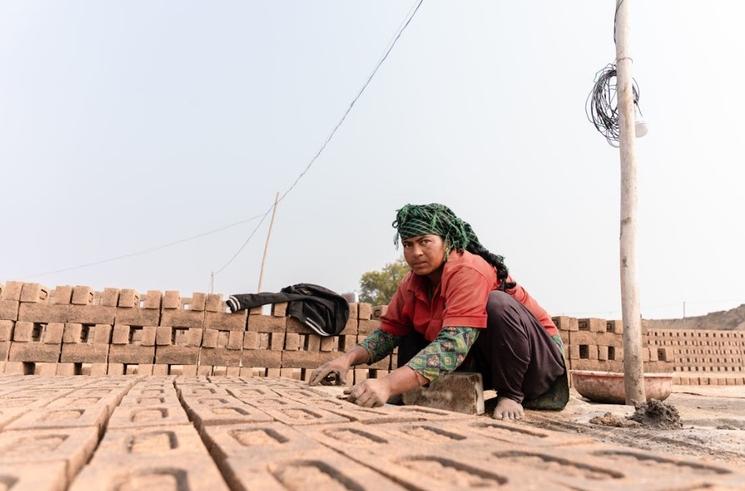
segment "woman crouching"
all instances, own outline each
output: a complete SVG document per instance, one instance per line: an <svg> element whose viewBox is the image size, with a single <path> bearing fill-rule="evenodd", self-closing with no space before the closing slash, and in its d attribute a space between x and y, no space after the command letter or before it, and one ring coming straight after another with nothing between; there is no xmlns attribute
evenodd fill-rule
<svg viewBox="0 0 745 491"><path fill-rule="evenodd" d="M352 350L316 369L311 376L310 385L318 384L331 373L343 376L351 366L366 363L371 364L386 357L398 346L398 368L383 378L366 380L347 390L351 401L365 407L381 406L391 398L427 384L440 377L456 370L481 372L485 389L496 389L498 400L492 416L499 419L521 419L524 407L535 409L563 409L568 400L567 373L562 353L562 341L550 317L528 293L511 278L501 256L495 255L482 246L470 225L457 217L448 207L438 204L424 205L406 205L398 211L393 225L403 246L405 259L411 270L400 283L378 328Z"/></svg>

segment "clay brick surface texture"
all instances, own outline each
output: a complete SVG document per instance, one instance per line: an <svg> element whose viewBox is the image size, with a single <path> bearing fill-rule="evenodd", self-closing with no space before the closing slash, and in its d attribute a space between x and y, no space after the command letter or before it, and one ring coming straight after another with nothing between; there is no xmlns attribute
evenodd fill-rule
<svg viewBox="0 0 745 491"><path fill-rule="evenodd" d="M182 298L181 293L107 288L102 293L85 286L48 288L40 284L8 282L0 285L0 489L80 489L131 488L218 489L355 488L460 489L474 487L513 489L743 489L743 476L732 468L699 466L683 458L608 446L583 435L561 433L464 414L479 412L483 401L474 380L441 381L418 393L415 405L363 408L330 395L327 390L306 385L312 370L346 351L379 326L383 308L350 303L350 319L341 337L321 337L286 315L286 305L275 305L270 316L256 311L227 314L221 295L197 293ZM739 332L646 329L642 349L645 371L674 372L674 383L698 385L743 385L745 336ZM555 317L572 370L623 371L622 324L618 320ZM375 364L357 366L347 374L347 384L384 376L395 367L395 354Z"/></svg>
<svg viewBox="0 0 745 491"><path fill-rule="evenodd" d="M328 390L286 378L275 379L234 376L82 376L56 377L0 376L0 402L21 401L21 405L0 408L0 477L31 489L216 489L336 489L467 489L471 488L534 489L742 489L745 477L733 466L600 443L591 437L419 406L388 406L368 410L334 397Z"/></svg>

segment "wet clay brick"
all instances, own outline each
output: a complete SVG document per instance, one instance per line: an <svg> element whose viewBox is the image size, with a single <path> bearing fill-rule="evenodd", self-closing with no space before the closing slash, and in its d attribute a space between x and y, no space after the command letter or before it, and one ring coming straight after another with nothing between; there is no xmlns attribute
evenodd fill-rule
<svg viewBox="0 0 745 491"><path fill-rule="evenodd" d="M188 304L191 310L196 311L204 311L206 306L206 300L207 294L199 292L194 292L189 300Z"/></svg>
<svg viewBox="0 0 745 491"><path fill-rule="evenodd" d="M394 435L383 430L384 425L374 425L358 423L346 423L340 424L301 426L296 429L330 448L339 448L344 447L351 455L358 449L366 450L377 447L384 452L387 445L400 445L401 441L400 435Z"/></svg>
<svg viewBox="0 0 745 491"><path fill-rule="evenodd" d="M623 324L621 320L608 320L606 324L606 331L610 333L617 334L623 334Z"/></svg>
<svg viewBox="0 0 745 491"><path fill-rule="evenodd" d="M19 312L19 302L12 300L0 300L0 319L5 320L11 320L13 321L18 320Z"/></svg>
<svg viewBox="0 0 745 491"><path fill-rule="evenodd" d="M241 366L250 367L279 368L281 367L281 361L283 352L279 351L261 350L243 350L241 356Z"/></svg>
<svg viewBox="0 0 745 491"><path fill-rule="evenodd" d="M75 286L72 291L72 295L70 301L68 302L77 305L86 305L90 304L93 300L94 294L93 290L88 286Z"/></svg>
<svg viewBox="0 0 745 491"><path fill-rule="evenodd" d="M282 303L272 304L272 315L274 316L281 317L286 317L287 305L289 305L285 302Z"/></svg>
<svg viewBox="0 0 745 491"><path fill-rule="evenodd" d="M111 343L115 345L124 345L129 343L130 325L115 324L113 328L112 339Z"/></svg>
<svg viewBox="0 0 745 491"><path fill-rule="evenodd" d="M301 349L300 338L300 334L294 333L287 333L285 336L285 345L284 349L287 351L296 351Z"/></svg>
<svg viewBox="0 0 745 491"><path fill-rule="evenodd" d="M212 329L218 329L222 331L246 331L246 319L248 315L245 310L242 310L233 314L225 314L221 312L206 312L204 319L204 327Z"/></svg>
<svg viewBox="0 0 745 491"><path fill-rule="evenodd" d="M285 338L285 333L274 332L276 333L271 333L270 348L272 350L282 350L284 346Z"/></svg>
<svg viewBox="0 0 745 491"><path fill-rule="evenodd" d="M222 367L233 366L241 366L241 350L230 350L224 347L212 348L203 347L200 352L199 363L201 365L224 366Z"/></svg>
<svg viewBox="0 0 745 491"><path fill-rule="evenodd" d="M306 343L305 350L309 352L316 352L320 351L321 337L315 334L310 334L306 336Z"/></svg>
<svg viewBox="0 0 745 491"><path fill-rule="evenodd" d="M552 320L556 326L560 331L577 331L579 328L577 319L572 317L560 316L552 317Z"/></svg>
<svg viewBox="0 0 745 491"><path fill-rule="evenodd" d="M155 348L152 346L142 346L130 344L120 345L111 344L109 348L108 362L117 365L126 363L139 364L148 364L153 363L155 356Z"/></svg>
<svg viewBox="0 0 745 491"><path fill-rule="evenodd" d="M338 344L339 338L335 336L328 337L323 337L321 340L320 350L325 352L334 351L338 351Z"/></svg>
<svg viewBox="0 0 745 491"><path fill-rule="evenodd" d="M18 419L9 425L5 430L19 430L42 429L65 428L79 428L93 427L100 431L109 416L109 409L104 405L94 405L85 407L62 407L38 409Z"/></svg>
<svg viewBox="0 0 745 491"><path fill-rule="evenodd" d="M155 458L176 459L186 456L195 456L210 460L207 450L193 426L189 425L173 425L161 429L151 427L116 430L107 431L97 449L95 459L105 461L116 462L117 460L125 462L135 460L147 460Z"/></svg>
<svg viewBox="0 0 745 491"><path fill-rule="evenodd" d="M283 333L286 329L290 333L288 319L283 317L279 317L259 315L253 315L248 318L247 331L270 333L275 332Z"/></svg>
<svg viewBox="0 0 745 491"><path fill-rule="evenodd" d="M337 423L350 421L349 419L327 411L311 406L301 404L296 404L273 408L262 408L266 412L276 420L292 426L300 425L317 424Z"/></svg>
<svg viewBox="0 0 745 491"><path fill-rule="evenodd" d="M284 351L282 354L281 365L284 367L316 369L320 364L320 352L294 351Z"/></svg>
<svg viewBox="0 0 745 491"><path fill-rule="evenodd" d="M341 335L352 335L356 337L358 333L358 320L350 318L345 325L344 329L342 330Z"/></svg>
<svg viewBox="0 0 745 491"><path fill-rule="evenodd" d="M144 309L149 310L153 309L159 311L161 307L162 295L161 291L155 290L149 290L145 295L144 299L141 306L143 310Z"/></svg>
<svg viewBox="0 0 745 491"><path fill-rule="evenodd" d="M172 341L172 327L168 326L158 326L156 333L156 346L166 346L171 345Z"/></svg>
<svg viewBox="0 0 745 491"><path fill-rule="evenodd" d="M205 314L203 311L199 311L176 309L164 309L161 314L160 325L163 326L167 326L193 328L203 328Z"/></svg>
<svg viewBox="0 0 745 491"><path fill-rule="evenodd" d="M188 397L184 398L184 402L191 420L193 420L200 428L205 426L244 423L268 422L272 421L272 417L259 409L239 401L231 396L221 396L202 397Z"/></svg>
<svg viewBox="0 0 745 491"><path fill-rule="evenodd" d="M156 308L154 309L141 308L138 306L128 308L124 308L120 307L116 309L116 322L123 324L143 326L144 325L158 325L160 320L160 310Z"/></svg>
<svg viewBox="0 0 745 491"><path fill-rule="evenodd" d="M288 454L301 455L305 452L322 448L320 444L297 430L277 422L261 422L263 423L210 426L204 428L203 436L211 449L216 460L219 464L231 457L241 457L266 461L279 454Z"/></svg>
<svg viewBox="0 0 745 491"><path fill-rule="evenodd" d="M20 464L4 465L0 464L0 485L2 485L4 490L23 491L65 491L68 481L68 477L66 471L67 465L65 461L52 461L48 462L29 464Z"/></svg>
<svg viewBox="0 0 745 491"><path fill-rule="evenodd" d="M106 324L113 325L115 320L116 308L102 305L69 305L68 308L68 315L64 322L82 323L85 324Z"/></svg>
<svg viewBox="0 0 745 491"><path fill-rule="evenodd" d="M353 460L329 449L319 449L298 454L283 453L279 454L271 454L271 461L266 457L260 460L253 460L241 457L231 457L226 461L227 473L231 478L231 483L238 489L352 489L362 491L371 490L405 490L388 478Z"/></svg>
<svg viewBox="0 0 745 491"><path fill-rule="evenodd" d="M61 286L57 286L55 289L51 291L49 299L49 304L55 304L66 305L70 304L72 299L73 287L68 285Z"/></svg>
<svg viewBox="0 0 745 491"><path fill-rule="evenodd" d="M230 331L227 346L228 349L235 350L241 350L243 343L243 331Z"/></svg>
<svg viewBox="0 0 745 491"><path fill-rule="evenodd" d="M159 491L174 490L183 491L208 489L215 491L228 491L226 484L214 463L209 458L202 455L184 454L175 459L167 453L165 457L137 458L122 460L107 457L94 459L73 482L70 491L88 491L94 489L121 490L144 490Z"/></svg>
<svg viewBox="0 0 745 491"><path fill-rule="evenodd" d="M22 303L18 309L18 321L41 322L67 322L70 312L70 306L66 305L45 304L37 303Z"/></svg>
<svg viewBox="0 0 745 491"><path fill-rule="evenodd" d="M260 333L248 331L244 333L244 337L243 346L244 350L253 350L259 348L259 343Z"/></svg>
<svg viewBox="0 0 745 491"><path fill-rule="evenodd" d="M16 407L12 408L0 408L0 431L12 421L20 416L22 416L27 413L31 409L23 407Z"/></svg>
<svg viewBox="0 0 745 491"><path fill-rule="evenodd" d="M480 373L455 372L436 379L425 388L423 387L403 394L404 403L408 405L415 405L469 414L482 414L484 410L484 402L482 378Z"/></svg>
<svg viewBox="0 0 745 491"><path fill-rule="evenodd" d="M208 312L217 312L222 313L226 311L226 306L222 298L222 294L216 294L212 293L207 295L206 299L205 310Z"/></svg>
<svg viewBox="0 0 745 491"><path fill-rule="evenodd" d="M48 290L40 284L34 283L24 283L22 287L20 298L20 302L25 303L32 303L43 302L48 299Z"/></svg>
<svg viewBox="0 0 745 491"><path fill-rule="evenodd" d="M23 282L10 281L5 283L0 290L0 300L13 301L19 301L21 297L21 293L23 288Z"/></svg>
<svg viewBox="0 0 745 491"><path fill-rule="evenodd" d="M119 297L117 305L119 307L130 308L134 307L139 304L139 294L135 290L131 289L122 289L119 293Z"/></svg>
<svg viewBox="0 0 745 491"><path fill-rule="evenodd" d="M162 309L177 309L181 308L181 299L179 291L170 291L165 291L163 298L162 305Z"/></svg>
<svg viewBox="0 0 745 491"><path fill-rule="evenodd" d="M56 362L59 360L61 345L44 344L39 342L17 342L13 341L10 346L8 360L14 362Z"/></svg>
<svg viewBox="0 0 745 491"><path fill-rule="evenodd" d="M108 428L113 429L128 428L150 426L161 426L179 424L187 424L188 420L182 407L174 405L160 405L143 408L117 407L110 418Z"/></svg>
<svg viewBox="0 0 745 491"><path fill-rule="evenodd" d="M15 322L8 320L0 320L0 342L4 341L8 341L12 340L13 329Z"/></svg>
<svg viewBox="0 0 745 491"><path fill-rule="evenodd" d="M113 288L105 288L103 292L100 295L100 305L108 307L115 307L118 305L119 295L119 289Z"/></svg>
<svg viewBox="0 0 745 491"><path fill-rule="evenodd" d="M357 311L358 315L357 318L361 320L368 320L372 319L372 305L368 303L357 303Z"/></svg>
<svg viewBox="0 0 745 491"><path fill-rule="evenodd" d="M578 320L578 329L581 331L587 331L600 333L605 331L606 333L607 321L603 319L593 318L583 318Z"/></svg>
<svg viewBox="0 0 745 491"><path fill-rule="evenodd" d="M155 359L157 363L162 364L192 365L196 365L199 358L199 347L179 346L158 346L155 352Z"/></svg>

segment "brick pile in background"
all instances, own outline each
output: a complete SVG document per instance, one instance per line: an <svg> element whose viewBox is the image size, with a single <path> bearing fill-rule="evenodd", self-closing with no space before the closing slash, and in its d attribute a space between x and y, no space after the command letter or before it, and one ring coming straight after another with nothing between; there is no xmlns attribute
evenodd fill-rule
<svg viewBox="0 0 745 491"><path fill-rule="evenodd" d="M176 291L151 291L141 294L131 289L107 289L97 292L86 286L59 286L52 290L35 283L8 282L0 285L0 373L64 375L84 374L99 375L143 374L148 375L184 374L188 375L278 376L307 380L313 369L352 348L379 326L386 307L350 303L350 319L339 337L321 337L286 314L286 304L273 305L271 315L262 315L260 309L227 314L222 295L199 293L184 298ZM651 329L644 332L642 354L646 372L673 372L678 384L745 384L745 332ZM566 359L571 370L623 371L622 321L593 318L553 317L564 342ZM397 351L373 365L356 366L346 377L349 384L383 376L396 367Z"/></svg>
<svg viewBox="0 0 745 491"><path fill-rule="evenodd" d="M681 385L745 385L745 331L704 330L643 329L642 354L645 372L673 372L673 383ZM571 370L595 370L615 372L623 372L623 326L621 321L592 318L577 319L569 317L553 317L565 345L565 356Z"/></svg>
<svg viewBox="0 0 745 491"><path fill-rule="evenodd" d="M282 376L297 379L307 379L314 368L350 349L379 325L379 320L372 320L373 308L368 304L350 304L350 319L339 337L321 337L292 318L286 316L286 304L273 304L271 315L261 315L261 308L233 313L227 312L221 295L198 293L183 298L177 291L149 291L143 294L131 289L107 289L97 292L86 286L59 286L52 290L35 283L8 282L0 285L0 374L90 375L121 375L125 374L158 375L178 374L187 375ZM348 383L388 374L393 356L371 365L355 367L347 377Z"/></svg>

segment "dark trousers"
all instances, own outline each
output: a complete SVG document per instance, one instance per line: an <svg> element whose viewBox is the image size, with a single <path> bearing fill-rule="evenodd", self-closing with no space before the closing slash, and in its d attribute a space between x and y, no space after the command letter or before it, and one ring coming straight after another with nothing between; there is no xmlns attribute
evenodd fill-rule
<svg viewBox="0 0 745 491"><path fill-rule="evenodd" d="M495 389L500 397L507 397L521 403L525 400L529 401L544 395L559 377L565 377L566 371L564 360L559 348L543 327L527 309L510 295L501 291L494 291L490 293L487 305L487 328L479 330L479 336L459 370L481 372L484 383L484 389ZM417 331L413 331L404 337L399 345L398 366L402 366L430 343Z"/></svg>

